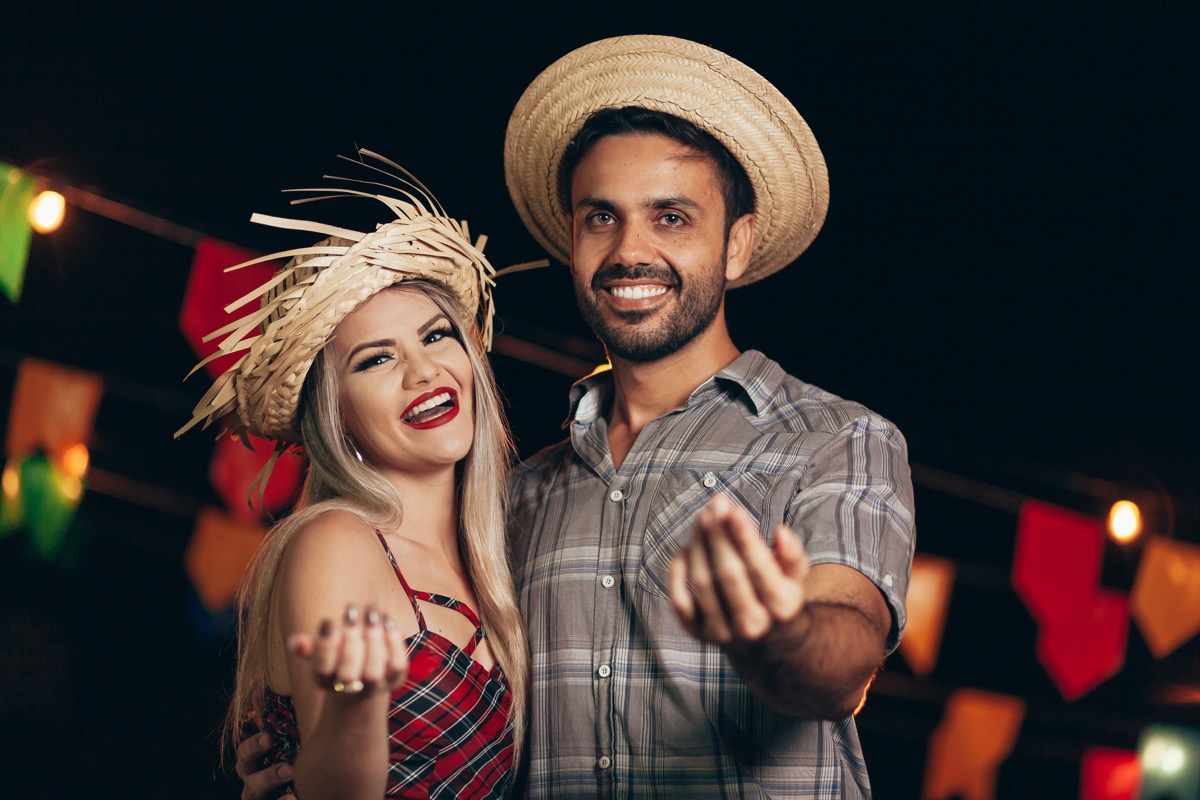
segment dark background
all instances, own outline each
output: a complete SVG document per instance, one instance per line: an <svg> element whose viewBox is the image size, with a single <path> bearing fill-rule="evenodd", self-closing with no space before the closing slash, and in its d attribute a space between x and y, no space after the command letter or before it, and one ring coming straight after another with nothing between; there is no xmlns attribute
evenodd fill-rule
<svg viewBox="0 0 1200 800"><path fill-rule="evenodd" d="M1000 770L997 797L1077 797L1080 757L1089 746L1133 747L1147 722L1200 723L1198 640L1155 661L1132 625L1124 670L1076 703L1064 702L1033 656L1036 627L1008 584L1016 517L988 486L1098 514L1121 493L1147 501L1152 532L1198 543L1197 234L1197 4L1177 2L843 2L778 5L717 3L568 5L347 3L247 8L128 3L99 8L45 2L0 13L0 159L263 253L308 242L248 223L251 212L288 214L283 188L309 185L358 145L382 152L415 172L453 214L489 236L488 252L497 267L541 256L507 199L501 157L505 121L525 85L551 61L590 40L623 33L666 33L700 40L747 62L789 96L816 132L829 164L833 198L824 231L795 266L728 297L729 320L739 347L762 349L799 377L874 407L908 434L918 491L918 550L954 559L959 569L940 661L933 675L920 681L893 655L859 721L878 798L917 797L929 740L950 690L972 686L1028 699L1018 747ZM176 323L192 250L71 207L62 231L34 241L21 303L0 302L0 414L5 420L17 362L31 355L103 374L107 385L92 444L93 467L110 481L85 495L66 562L48 565L29 555L20 535L0 540L0 797L236 797L236 784L214 778L215 743L233 656L223 621L199 611L181 562L198 507L218 502L206 479L211 440L202 435L171 441L205 382L179 382L195 360ZM594 359L596 347L575 313L563 267L505 277L496 291L500 330L528 342ZM494 360L523 454L556 440L570 377L499 353ZM1105 583L1128 590L1137 550L1107 553Z"/></svg>

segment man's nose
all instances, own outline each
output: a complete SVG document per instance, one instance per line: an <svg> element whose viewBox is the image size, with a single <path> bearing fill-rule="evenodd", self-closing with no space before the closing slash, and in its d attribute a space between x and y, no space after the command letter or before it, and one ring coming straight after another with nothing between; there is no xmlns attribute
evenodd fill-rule
<svg viewBox="0 0 1200 800"><path fill-rule="evenodd" d="M626 222L622 224L614 255L617 262L629 267L652 263L654 259L653 249L649 233L643 224L634 222Z"/></svg>

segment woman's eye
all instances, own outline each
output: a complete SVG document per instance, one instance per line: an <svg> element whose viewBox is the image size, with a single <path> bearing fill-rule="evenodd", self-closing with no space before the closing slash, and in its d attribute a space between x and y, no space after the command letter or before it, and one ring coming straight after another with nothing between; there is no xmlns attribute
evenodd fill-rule
<svg viewBox="0 0 1200 800"><path fill-rule="evenodd" d="M444 339L457 339L457 333L451 328L447 327L433 330L427 333L423 340L424 344L428 345L433 344Z"/></svg>
<svg viewBox="0 0 1200 800"><path fill-rule="evenodd" d="M367 370L384 363L390 359L390 355L386 353L379 353L362 358L355 366L355 371L359 372Z"/></svg>

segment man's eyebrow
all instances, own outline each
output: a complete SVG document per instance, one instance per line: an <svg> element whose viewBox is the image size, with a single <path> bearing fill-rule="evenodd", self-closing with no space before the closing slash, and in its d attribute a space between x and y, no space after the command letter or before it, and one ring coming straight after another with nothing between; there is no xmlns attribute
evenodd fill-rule
<svg viewBox="0 0 1200 800"><path fill-rule="evenodd" d="M651 199L643 204L643 208L660 209L675 207L693 209L697 209L701 206L694 200L687 196L681 195ZM581 199L576 205L576 209L585 207L594 210L615 211L615 205L610 201L599 197L589 196Z"/></svg>
<svg viewBox="0 0 1200 800"><path fill-rule="evenodd" d="M616 208L611 201L598 197L592 196L588 196L580 199L576 205L576 209L585 207L590 209L612 211Z"/></svg>
<svg viewBox="0 0 1200 800"><path fill-rule="evenodd" d="M661 209L673 207L680 207L692 209L696 209L700 207L698 203L687 196L678 195L651 201L647 206L651 208Z"/></svg>

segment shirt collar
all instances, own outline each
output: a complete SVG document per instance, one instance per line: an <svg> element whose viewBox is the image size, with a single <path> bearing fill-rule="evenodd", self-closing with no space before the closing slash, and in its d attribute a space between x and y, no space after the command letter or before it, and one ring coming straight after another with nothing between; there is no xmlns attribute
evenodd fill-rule
<svg viewBox="0 0 1200 800"><path fill-rule="evenodd" d="M689 406L702 402L725 388L737 387L755 416L763 414L785 377L783 369L757 350L748 350L693 391L688 400ZM603 414L613 393L612 369L606 366L578 381L571 387L569 412L562 428L567 428L573 423L589 425Z"/></svg>

